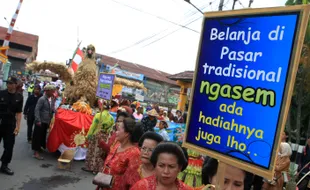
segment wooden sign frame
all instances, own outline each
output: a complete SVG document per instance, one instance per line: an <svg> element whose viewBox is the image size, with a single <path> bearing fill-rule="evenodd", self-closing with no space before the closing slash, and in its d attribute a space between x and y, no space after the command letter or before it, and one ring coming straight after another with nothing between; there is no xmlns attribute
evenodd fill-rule
<svg viewBox="0 0 310 190"><path fill-rule="evenodd" d="M198 53L197 55L196 64L192 86L194 92L199 63L200 56L204 31L204 27L205 19L221 17L221 18L226 17L228 18L232 16L255 16L272 14L279 13L286 13L299 12L299 21L297 27L296 34L294 38L294 42L285 86L285 90L281 107L278 125L277 127L275 140L274 147L271 154L271 161L268 170L258 166L252 165L247 162L218 153L212 150L203 148L188 142L187 143L188 127L190 123L192 106L194 96L195 92L191 93L189 110L188 115L187 126L185 132L185 138L183 144L184 147L195 150L202 153L214 158L218 159L220 162L231 165L249 172L263 177L268 179L272 179L274 175L274 171L276 156L277 155L281 138L280 139L281 134L284 130L287 118L294 86L296 76L300 59L300 56L308 22L309 15L310 11L310 5L302 5L298 6L279 7L271 8L249 9L245 9L234 11L229 11L215 12L205 13L203 21Z"/></svg>
<svg viewBox="0 0 310 190"><path fill-rule="evenodd" d="M112 99L112 94L114 83L115 83L116 75L111 73L100 72L98 78L98 83L96 89L96 97L100 99L105 99L103 98L102 98L98 96L97 95L97 89L99 85L100 75L102 74L109 75L113 75L114 79L113 77L113 81L111 90L111 94L109 99L106 99L104 100L111 101Z"/></svg>

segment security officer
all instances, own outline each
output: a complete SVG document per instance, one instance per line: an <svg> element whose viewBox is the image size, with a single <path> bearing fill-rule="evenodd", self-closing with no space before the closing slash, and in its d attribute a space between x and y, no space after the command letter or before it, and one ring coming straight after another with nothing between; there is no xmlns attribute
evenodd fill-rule
<svg viewBox="0 0 310 190"><path fill-rule="evenodd" d="M7 81L3 81L7 83L7 90L0 90L0 142L3 141L4 152L1 158L2 166L1 164L0 172L10 175L12 175L15 173L7 166L11 161L13 153L13 149L15 142L15 136L19 133L22 115L23 97L20 93L16 92L16 88L18 81L18 79L14 77L9 77Z"/></svg>
<svg viewBox="0 0 310 190"><path fill-rule="evenodd" d="M31 83L27 89L28 93L28 97L33 94L34 88L35 87L34 83Z"/></svg>

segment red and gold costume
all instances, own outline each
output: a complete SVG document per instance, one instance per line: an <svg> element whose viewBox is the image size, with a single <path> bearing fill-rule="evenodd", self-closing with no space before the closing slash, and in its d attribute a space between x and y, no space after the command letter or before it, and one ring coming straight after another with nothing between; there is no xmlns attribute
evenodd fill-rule
<svg viewBox="0 0 310 190"><path fill-rule="evenodd" d="M108 156L107 157L104 166L108 165L111 168L104 167L103 172L103 173L110 174L114 176L114 183L112 188L109 188L109 190L120 190L124 189L124 176L128 176L127 172L137 170L140 164L140 151L138 147L136 146L131 147L122 152L117 152L118 149L120 145L120 143L118 143L114 145L116 146L112 146Z"/></svg>
<svg viewBox="0 0 310 190"><path fill-rule="evenodd" d="M145 178L136 183L130 190L156 190L157 185L157 181L155 176L150 176L152 177ZM181 181L177 179L176 179L175 183L178 190L191 190L194 189L186 185Z"/></svg>

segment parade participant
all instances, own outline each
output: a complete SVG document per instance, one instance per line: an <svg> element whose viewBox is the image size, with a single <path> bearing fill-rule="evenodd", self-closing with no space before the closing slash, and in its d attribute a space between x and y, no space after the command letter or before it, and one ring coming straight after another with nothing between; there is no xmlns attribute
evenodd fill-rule
<svg viewBox="0 0 310 190"><path fill-rule="evenodd" d="M157 123L157 119L156 119L158 116L158 114L155 109L153 109L147 112L147 116L142 119L141 121L143 125L143 131L145 132L150 131L154 131L154 127L155 127Z"/></svg>
<svg viewBox="0 0 310 190"><path fill-rule="evenodd" d="M158 120L163 121L165 120L164 115L164 110L163 109L159 109L159 113L158 111L159 116L157 118Z"/></svg>
<svg viewBox="0 0 310 190"><path fill-rule="evenodd" d="M16 92L16 86L18 82L17 78L13 77L9 77L8 80L4 81L7 85L7 89L0 91L0 143L3 139L4 151L1 160L2 164L0 170L3 173L10 175L14 175L14 172L7 166L11 161L13 153L13 149L15 142L15 136L18 135L20 128L22 113L23 100L23 96Z"/></svg>
<svg viewBox="0 0 310 190"><path fill-rule="evenodd" d="M132 115L133 114L133 110L132 109L129 105L130 105L130 101L125 99L121 101L123 102L120 103L120 107L124 108L129 115Z"/></svg>
<svg viewBox="0 0 310 190"><path fill-rule="evenodd" d="M114 122L114 118L113 117L109 112L109 108L108 104L105 100L102 105L102 109L105 109L101 112L96 114L94 118L90 127L87 135L88 149L85 162L85 167L82 168L82 170L95 173L98 173L102 166L106 155L100 147L99 149L99 141L108 141L109 136L113 129Z"/></svg>
<svg viewBox="0 0 310 190"><path fill-rule="evenodd" d="M34 87L35 87L34 83L31 83L28 87L27 89L28 93L28 98L31 94L32 96L33 90L34 92Z"/></svg>
<svg viewBox="0 0 310 190"><path fill-rule="evenodd" d="M115 122L115 126L113 128L113 132L112 130L111 135L108 141L107 142L101 139L99 141L99 147L103 149L104 152L109 153L110 150L113 145L115 145L116 141L115 138L116 140L116 130L119 124L123 122L125 118L128 118L129 116L130 115L126 112L121 112L117 114Z"/></svg>
<svg viewBox="0 0 310 190"><path fill-rule="evenodd" d="M185 152L187 153L188 157L188 164L187 168L183 171L179 173L178 178L179 179L189 186L194 187L201 187L202 185L202 178L201 173L202 169L203 161L202 157L200 153L191 149L186 149Z"/></svg>
<svg viewBox="0 0 310 190"><path fill-rule="evenodd" d="M166 122L170 121L170 119L169 119L167 111L164 111L163 113L164 119Z"/></svg>
<svg viewBox="0 0 310 190"><path fill-rule="evenodd" d="M280 152L276 160L274 179L275 180L269 181L265 180L265 182L262 189L267 190L282 190L283 188L284 181L284 177L282 173L286 172L289 170L290 162L290 156L292 155L292 151L290 146L288 143L284 142L283 141L280 145Z"/></svg>
<svg viewBox="0 0 310 190"><path fill-rule="evenodd" d="M168 125L166 121L160 121L159 125L159 129L160 129L159 133L163 138L165 141L170 141L170 138L166 130L168 127Z"/></svg>
<svg viewBox="0 0 310 190"><path fill-rule="evenodd" d="M140 134L141 129L137 126L135 121L131 118L126 118L123 122L119 123L117 128L116 135L116 140L118 143L113 146L110 151L105 161L103 169L103 173L113 175L114 181L112 188L108 189L115 190L122 190L121 188L124 182L123 180L123 176L127 176L126 172L138 169L139 165L140 151L138 147L134 144L142 137L136 134ZM97 187L98 190L103 188Z"/></svg>
<svg viewBox="0 0 310 190"><path fill-rule="evenodd" d="M155 169L155 175L151 176L152 177L145 178L137 182L130 190L139 190L143 189L147 190L166 189L189 190L193 189L186 185L181 181L177 179L177 175L187 167L187 159L182 149L178 144L170 142L166 142L164 143L160 143L154 150L151 156L150 161Z"/></svg>
<svg viewBox="0 0 310 190"><path fill-rule="evenodd" d="M177 115L175 119L175 123L184 123L184 119L182 115L182 113L179 109L178 111L177 109L176 114Z"/></svg>
<svg viewBox="0 0 310 190"><path fill-rule="evenodd" d="M132 110L133 115L136 111L136 105L135 104L131 104L130 107Z"/></svg>
<svg viewBox="0 0 310 190"><path fill-rule="evenodd" d="M53 96L54 92L56 88L54 85L47 84L44 88L45 93L44 96L40 97L37 103L35 110L35 126L33 134L32 143L32 150L34 150L34 154L33 157L39 160L43 160L44 158L40 156L39 152L42 148L45 149L46 147L46 140L47 130L49 126L51 120L53 116L55 104Z"/></svg>
<svg viewBox="0 0 310 190"><path fill-rule="evenodd" d="M310 137L308 137L306 146L305 147L299 163L299 170L298 172L300 173L299 177L301 178L305 175L310 171ZM298 186L298 189L301 190L307 190L307 187L309 190L310 181L310 177L309 175L303 179Z"/></svg>
<svg viewBox="0 0 310 190"><path fill-rule="evenodd" d="M136 113L135 111L133 115L135 119L140 121L141 119L142 121L143 115L143 107L138 107Z"/></svg>
<svg viewBox="0 0 310 190"><path fill-rule="evenodd" d="M16 87L16 92L21 94L23 97L23 93L24 89L23 90L24 83L22 81L18 80Z"/></svg>
<svg viewBox="0 0 310 190"><path fill-rule="evenodd" d="M117 112L119 107L119 103L118 99L112 99L111 103L111 107L110 112L116 113Z"/></svg>
<svg viewBox="0 0 310 190"><path fill-rule="evenodd" d="M281 134L281 142L286 142L288 137L288 135L286 131L283 131Z"/></svg>
<svg viewBox="0 0 310 190"><path fill-rule="evenodd" d="M154 132L146 132L141 138L139 141L139 146L141 149L141 156L140 154L141 163L138 169L132 171L128 171L126 176L124 176L124 189L130 189L135 183L144 178L150 177L151 176L155 174L155 170L151 162L150 161L151 156L153 151L158 144L163 141L163 138L158 134Z"/></svg>
<svg viewBox="0 0 310 190"><path fill-rule="evenodd" d="M225 171L224 175L225 179L224 185L225 186L220 189L227 190L250 190L251 188L251 184L253 175L240 169L233 166L227 165ZM218 160L214 159L215 158L206 157L203 165L202 174L202 182L204 185L213 184L211 185L216 185L216 177L218 166Z"/></svg>
<svg viewBox="0 0 310 190"><path fill-rule="evenodd" d="M25 105L23 113L24 115L24 119L27 120L27 139L29 144L31 144L32 140L32 135L33 127L35 120L35 108L39 99L41 96L41 88L38 84L35 88L34 86L34 93L28 97Z"/></svg>
<svg viewBox="0 0 310 190"><path fill-rule="evenodd" d="M174 114L170 111L172 110L168 110L168 115L167 115L169 119L170 122L174 122L175 115L174 117Z"/></svg>
<svg viewBox="0 0 310 190"><path fill-rule="evenodd" d="M61 87L57 86L55 91L54 92L54 96L53 94L54 98L58 99L57 98L59 97L59 92L60 88Z"/></svg>

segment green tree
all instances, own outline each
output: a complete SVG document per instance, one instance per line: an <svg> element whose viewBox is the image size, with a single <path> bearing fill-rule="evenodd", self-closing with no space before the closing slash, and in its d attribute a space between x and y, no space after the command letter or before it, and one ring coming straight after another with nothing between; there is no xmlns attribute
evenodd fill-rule
<svg viewBox="0 0 310 190"><path fill-rule="evenodd" d="M289 140L292 140L292 138L299 144L302 136L310 135L310 105L309 107L310 101L310 94L309 96L310 88L310 23L308 23L307 31L305 37L301 55L300 64L298 70L291 107L288 118L286 127L290 133ZM310 0L287 0L286 5L289 6L294 5L309 4ZM296 125L291 125L294 124Z"/></svg>

